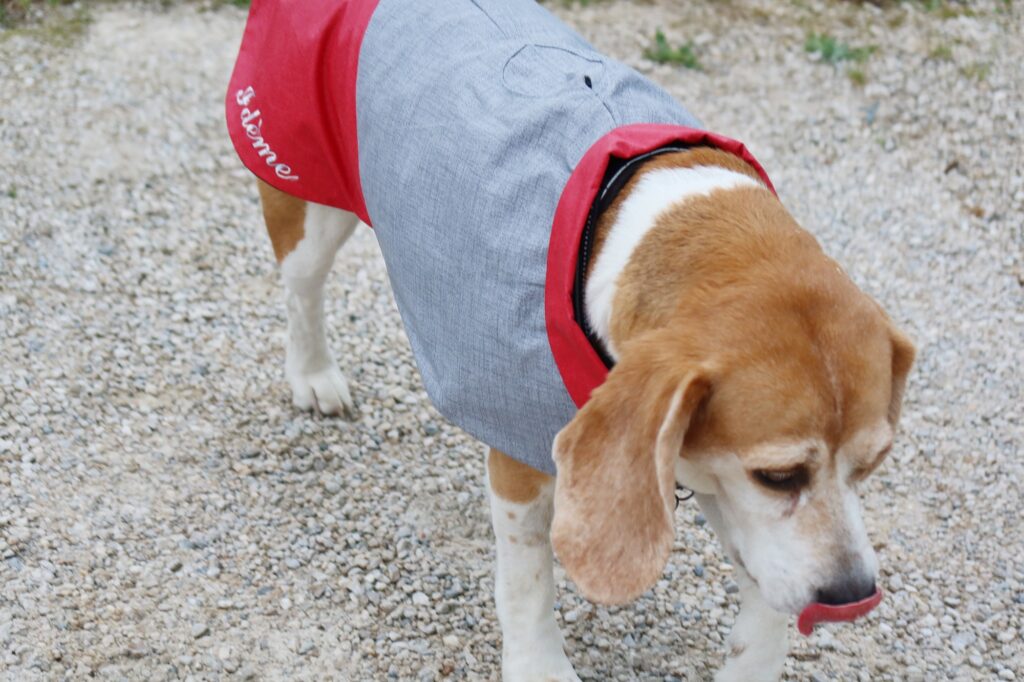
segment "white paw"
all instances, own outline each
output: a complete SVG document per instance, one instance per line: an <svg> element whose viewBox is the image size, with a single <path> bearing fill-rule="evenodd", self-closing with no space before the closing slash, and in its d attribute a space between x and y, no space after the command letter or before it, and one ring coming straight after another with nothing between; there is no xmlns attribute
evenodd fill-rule
<svg viewBox="0 0 1024 682"><path fill-rule="evenodd" d="M313 410L325 415L337 415L343 411L353 416L355 412L347 380L335 363L331 362L326 368L315 372L302 372L287 370L287 377L293 393L293 404L303 410Z"/></svg>
<svg viewBox="0 0 1024 682"><path fill-rule="evenodd" d="M784 662L784 658L779 662L759 660L756 658L739 656L739 657L727 659L726 665L714 676L714 682L777 682L781 677Z"/></svg>
<svg viewBox="0 0 1024 682"><path fill-rule="evenodd" d="M733 633L727 640L730 652L725 665L715 676L715 682L775 682L781 678L787 652L786 640L770 637L753 641L738 637Z"/></svg>
<svg viewBox="0 0 1024 682"><path fill-rule="evenodd" d="M581 682L564 652L559 641L557 648L549 645L538 647L532 651L523 651L517 655L505 653L502 660L503 682Z"/></svg>

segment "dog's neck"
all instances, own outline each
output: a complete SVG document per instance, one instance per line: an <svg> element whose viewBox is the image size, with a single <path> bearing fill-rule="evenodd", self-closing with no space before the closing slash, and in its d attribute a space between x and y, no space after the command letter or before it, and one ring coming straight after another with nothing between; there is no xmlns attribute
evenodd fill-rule
<svg viewBox="0 0 1024 682"><path fill-rule="evenodd" d="M695 199L746 189L770 195L753 168L732 154L709 148L697 148L656 157L646 162L624 187L595 225L594 256L590 261L586 277L585 308L591 328L604 345L612 359L618 359L620 347L627 335L623 330L635 327L626 317L635 317L639 311L623 305L618 295L622 288L662 289L664 282L651 281L659 276L649 258L636 257L639 247L666 238L679 240L680 234L668 235L655 228L671 222L673 227L686 231L700 228L692 215L684 226L672 218ZM714 253L701 253L690 248L689 258L700 260L713 259Z"/></svg>

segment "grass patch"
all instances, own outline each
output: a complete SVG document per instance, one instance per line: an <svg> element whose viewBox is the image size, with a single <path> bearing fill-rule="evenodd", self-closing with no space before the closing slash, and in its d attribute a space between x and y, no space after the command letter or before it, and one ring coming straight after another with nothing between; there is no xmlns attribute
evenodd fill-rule
<svg viewBox="0 0 1024 682"><path fill-rule="evenodd" d="M948 0L918 0L925 11L936 14L943 19L949 19L964 16L975 16L975 11L964 2L952 2Z"/></svg>
<svg viewBox="0 0 1024 682"><path fill-rule="evenodd" d="M78 28L84 28L88 23L88 10L102 4L116 4L117 0L79 0L76 7L68 8L77 0L0 0L0 29L14 29L23 30L26 26L35 29L51 23L55 25L59 22L54 19L54 14L70 21L63 22L71 25L78 24ZM150 5L166 8L178 4L191 4L203 9L215 9L221 6L231 6L248 9L252 0L147 0ZM42 33L53 33L51 27ZM63 10L58 12L52 10Z"/></svg>
<svg viewBox="0 0 1024 682"><path fill-rule="evenodd" d="M952 47L947 44L941 44L932 48L929 52L928 58L937 61L953 61L953 54Z"/></svg>
<svg viewBox="0 0 1024 682"><path fill-rule="evenodd" d="M852 67L847 72L847 76L853 84L859 87L862 87L866 84L868 80L866 72L862 69L857 67Z"/></svg>
<svg viewBox="0 0 1024 682"><path fill-rule="evenodd" d="M702 70L702 66L694 50L693 42L688 42L673 48L669 43L663 32L659 29L655 34L653 44L644 51L644 57L659 64L670 64L679 65L689 69Z"/></svg>
<svg viewBox="0 0 1024 682"><path fill-rule="evenodd" d="M21 24L30 18L34 9L41 7L53 7L70 4L73 0L0 0L0 28L11 28Z"/></svg>
<svg viewBox="0 0 1024 682"><path fill-rule="evenodd" d="M963 75L972 80L979 82L985 81L991 70L991 64L987 62L975 62L959 69Z"/></svg>
<svg viewBox="0 0 1024 682"><path fill-rule="evenodd" d="M844 61L863 62L875 51L876 47L854 47L838 40L833 36L826 34L811 33L806 38L804 47L807 52L820 55L822 60L834 65Z"/></svg>
<svg viewBox="0 0 1024 682"><path fill-rule="evenodd" d="M23 0L0 0L0 42L15 35L25 35L61 47L68 47L82 36L92 22L92 17L87 8L79 4L71 6L72 0L46 0L42 2Z"/></svg>

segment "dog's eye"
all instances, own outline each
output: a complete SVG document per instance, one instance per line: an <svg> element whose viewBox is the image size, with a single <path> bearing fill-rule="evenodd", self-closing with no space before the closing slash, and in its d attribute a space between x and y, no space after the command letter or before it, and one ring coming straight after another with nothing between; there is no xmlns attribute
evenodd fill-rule
<svg viewBox="0 0 1024 682"><path fill-rule="evenodd" d="M772 490L789 492L794 491L806 485L809 479L809 473L805 467L797 467L792 469L778 470L761 469L752 471L752 477L757 483Z"/></svg>

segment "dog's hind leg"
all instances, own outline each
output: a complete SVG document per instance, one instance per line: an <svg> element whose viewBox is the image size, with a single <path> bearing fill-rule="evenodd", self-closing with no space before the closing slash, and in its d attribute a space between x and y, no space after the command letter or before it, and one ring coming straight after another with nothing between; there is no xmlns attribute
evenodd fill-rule
<svg viewBox="0 0 1024 682"><path fill-rule="evenodd" d="M324 285L338 249L352 233L359 221L354 214L295 198L260 181L259 188L264 217L285 286L288 326L286 357L286 377L291 387L294 405L302 409L314 409L324 414L337 414L343 410L352 411L353 405L347 381L329 351L324 322Z"/></svg>
<svg viewBox="0 0 1024 682"><path fill-rule="evenodd" d="M492 448L488 460L488 480L493 528L496 537L497 567L495 579L496 609L503 635L502 666L504 682L580 682L563 649L563 639L554 617L554 598L553 555L550 540L550 529L553 511L554 479Z"/></svg>

